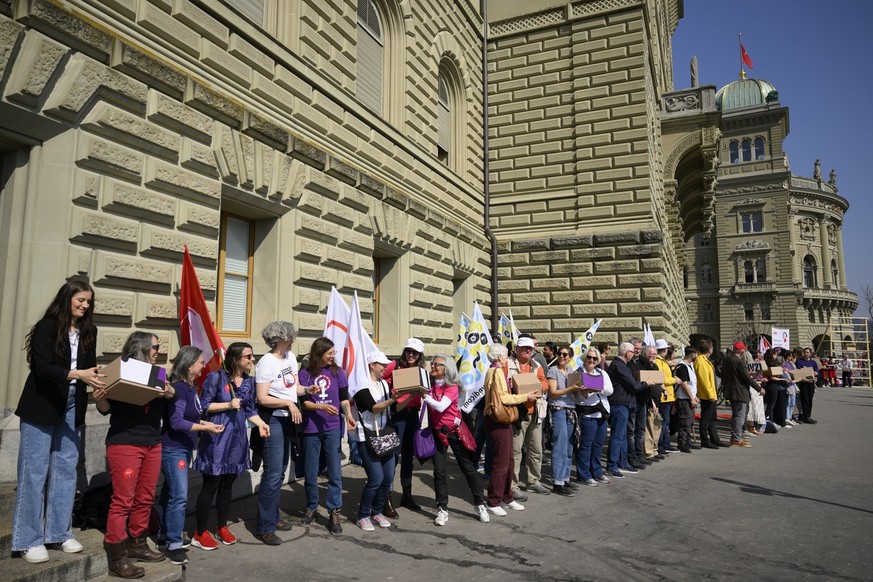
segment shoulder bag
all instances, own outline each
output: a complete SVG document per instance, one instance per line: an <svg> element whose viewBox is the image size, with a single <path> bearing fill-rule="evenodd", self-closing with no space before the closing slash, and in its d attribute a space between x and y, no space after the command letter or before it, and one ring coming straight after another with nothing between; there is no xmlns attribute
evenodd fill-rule
<svg viewBox="0 0 873 582"><path fill-rule="evenodd" d="M379 419L384 412L373 416L374 429L367 428L360 413L358 413L364 433L365 442L368 449L372 454L380 458L383 458L396 453L400 448L401 444L399 436L393 427L387 424L381 429L379 427ZM380 381L380 384L385 381Z"/></svg>
<svg viewBox="0 0 873 582"><path fill-rule="evenodd" d="M414 434L414 447L415 455L421 464L436 455L437 452L434 437L433 428L429 426L421 428L428 408L427 404L423 402L420 410L419 421Z"/></svg>
<svg viewBox="0 0 873 582"><path fill-rule="evenodd" d="M493 381L491 386L487 387L490 391L490 400L486 406L485 414L491 417L494 422L502 424L512 424L519 420L519 412L517 406L507 406L503 404L499 394L495 388ZM498 369L494 375L501 373Z"/></svg>

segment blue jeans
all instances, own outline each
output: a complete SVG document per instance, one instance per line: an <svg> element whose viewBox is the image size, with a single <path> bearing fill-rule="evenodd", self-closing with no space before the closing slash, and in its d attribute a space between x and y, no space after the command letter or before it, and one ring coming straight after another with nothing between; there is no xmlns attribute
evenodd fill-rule
<svg viewBox="0 0 873 582"><path fill-rule="evenodd" d="M557 410L552 409L552 436L551 440L552 450L552 474L554 485L564 485L570 480L573 457L573 439L574 425L569 423L566 409L562 408Z"/></svg>
<svg viewBox="0 0 873 582"><path fill-rule="evenodd" d="M317 510L319 500L318 479L320 459L323 451L327 463L328 485L326 500L326 506L329 511L342 507L341 443L342 435L342 428L323 432L303 435L303 442L305 470L305 491L308 510Z"/></svg>
<svg viewBox="0 0 873 582"><path fill-rule="evenodd" d="M275 532L276 524L279 520L279 507L280 493L288 464L290 452L290 440L292 432L292 422L290 417L271 416L269 421L270 431L270 437L264 439L262 457L263 469L261 481L258 493L258 503L257 534L262 535Z"/></svg>
<svg viewBox="0 0 873 582"><path fill-rule="evenodd" d="M582 481L603 476L603 470L601 462L601 454L606 435L607 423L606 418L592 418L584 416L579 416L579 420L581 431L580 445L576 454L577 475Z"/></svg>
<svg viewBox="0 0 873 582"><path fill-rule="evenodd" d="M62 543L73 537L72 528L72 513L76 489L80 436L75 424L75 387L70 387L64 422L57 425L40 425L20 420L20 441L17 467L18 481L12 538L12 551L21 551L47 543Z"/></svg>
<svg viewBox="0 0 873 582"><path fill-rule="evenodd" d="M658 443L658 452L662 454L669 450L673 450L670 439L670 426L671 410L674 403L659 403L659 409L662 419L662 428Z"/></svg>
<svg viewBox="0 0 873 582"><path fill-rule="evenodd" d="M418 425L420 408L412 409L407 408L395 414L391 419L391 424L395 429L401 442L401 447L398 454L400 469L400 480L402 488L411 488L412 482L414 454L414 439L415 427Z"/></svg>
<svg viewBox="0 0 873 582"><path fill-rule="evenodd" d="M786 419L793 419L793 413L796 402L796 393L794 394L789 393L787 397L786 415Z"/></svg>
<svg viewBox="0 0 873 582"><path fill-rule="evenodd" d="M380 458L373 454L364 443L359 443L359 448L367 476L367 481L362 491L358 514L358 519L368 518L373 514L381 514L383 506L391 489L395 472L395 454Z"/></svg>
<svg viewBox="0 0 873 582"><path fill-rule="evenodd" d="M181 448L172 448L164 446L162 450L161 470L164 479L158 501L158 518L160 527L158 537L167 540L168 550L179 549L183 547L182 533L186 515L186 506L188 494L188 470L192 456L192 450Z"/></svg>
<svg viewBox="0 0 873 582"><path fill-rule="evenodd" d="M634 413L624 406L618 405L612 407L609 423L611 433L608 451L607 467L609 471L613 471L628 465L628 436L627 429L629 412Z"/></svg>

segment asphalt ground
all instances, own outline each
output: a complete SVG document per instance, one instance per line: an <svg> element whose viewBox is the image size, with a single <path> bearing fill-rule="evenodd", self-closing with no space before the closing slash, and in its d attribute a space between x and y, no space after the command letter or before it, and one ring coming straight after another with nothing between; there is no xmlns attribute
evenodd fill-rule
<svg viewBox="0 0 873 582"><path fill-rule="evenodd" d="M596 488L583 488L574 498L531 494L524 510L483 524L478 521L460 470L450 461L450 519L444 527L435 526L431 465L416 466L414 492L423 512L399 509L401 516L390 529L365 532L354 525L358 496L365 478L362 467L344 467L344 534L332 536L325 530L325 508L320 522L279 534L285 543L271 548L254 539L255 497L234 501L231 530L241 541L211 552L190 548L187 580L303 580L307 581L412 580L419 582L455 580L487 581L656 580L870 580L873 576L873 448L873 390L866 388L824 388L817 391L814 406L815 425L803 425L750 439L752 447L676 453L644 471ZM301 482L284 489L280 508L294 518L302 514L305 504ZM719 421L725 439L728 422Z"/></svg>

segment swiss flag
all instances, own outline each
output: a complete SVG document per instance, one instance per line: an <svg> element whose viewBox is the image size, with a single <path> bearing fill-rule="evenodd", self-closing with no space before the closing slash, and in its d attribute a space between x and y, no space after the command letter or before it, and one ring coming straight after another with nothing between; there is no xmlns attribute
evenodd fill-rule
<svg viewBox="0 0 873 582"><path fill-rule="evenodd" d="M750 68L753 68L752 60L751 59L747 53L743 45L741 43L741 54L742 62L747 66Z"/></svg>
<svg viewBox="0 0 873 582"><path fill-rule="evenodd" d="M189 251L186 244L184 254L180 293L180 303L179 310L181 346L192 345L202 349L205 366L198 382L198 388L207 374L220 369L225 351L225 347L212 322Z"/></svg>

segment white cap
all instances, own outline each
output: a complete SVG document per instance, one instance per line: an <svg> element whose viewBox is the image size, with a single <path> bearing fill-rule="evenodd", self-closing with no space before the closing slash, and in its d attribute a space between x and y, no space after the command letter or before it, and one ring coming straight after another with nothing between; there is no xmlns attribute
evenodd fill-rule
<svg viewBox="0 0 873 582"><path fill-rule="evenodd" d="M384 365L389 365L390 361L382 351L374 351L367 354L366 360L368 364L375 363L380 363Z"/></svg>
<svg viewBox="0 0 873 582"><path fill-rule="evenodd" d="M517 340L516 344L516 348L525 347L535 348L534 340L529 337L522 337Z"/></svg>
<svg viewBox="0 0 873 582"><path fill-rule="evenodd" d="M669 345L667 341L663 339L660 339L656 340L655 345L656 350L664 350L669 348Z"/></svg>
<svg viewBox="0 0 873 582"><path fill-rule="evenodd" d="M419 353L424 353L425 349L424 343L420 340L416 338L409 338L404 348L405 349L411 349Z"/></svg>

